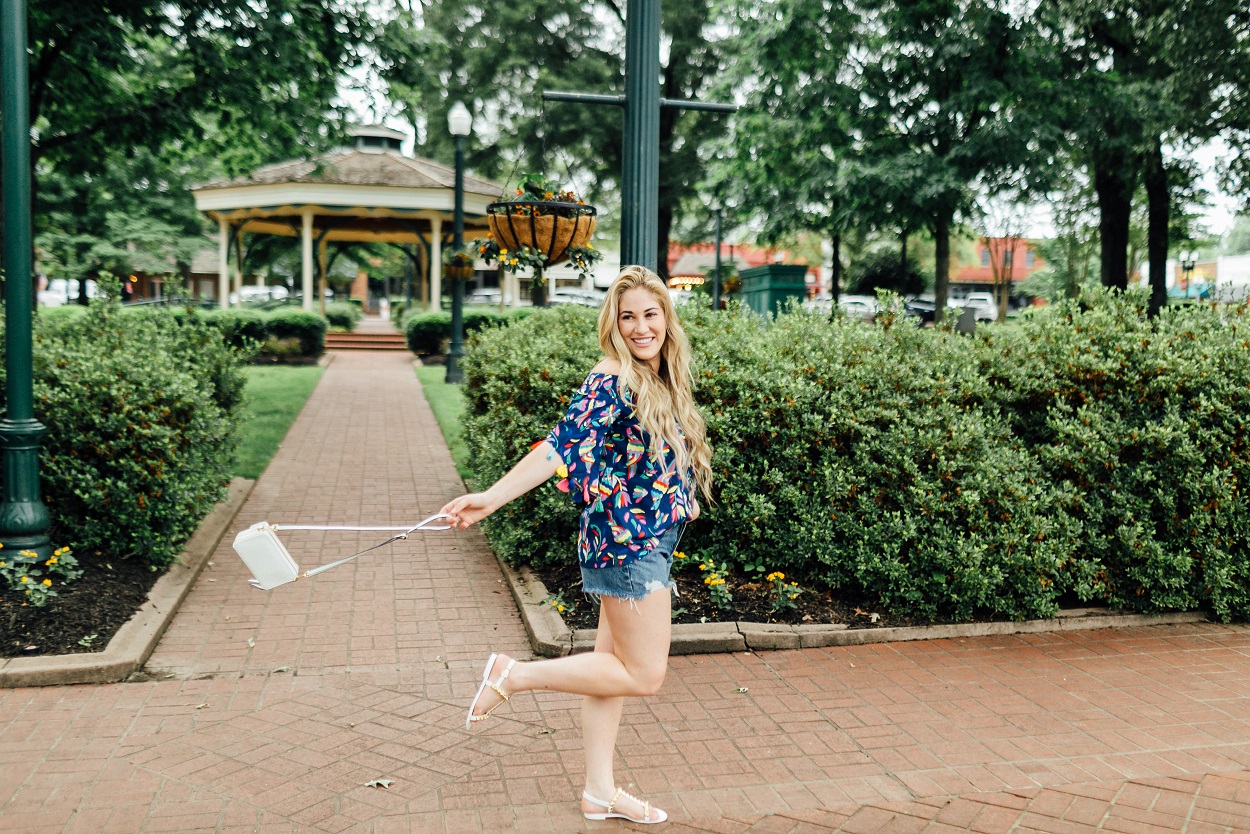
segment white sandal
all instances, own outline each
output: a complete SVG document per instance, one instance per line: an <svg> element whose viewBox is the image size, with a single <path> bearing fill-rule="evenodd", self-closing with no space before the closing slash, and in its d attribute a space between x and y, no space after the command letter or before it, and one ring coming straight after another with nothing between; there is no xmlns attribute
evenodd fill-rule
<svg viewBox="0 0 1250 834"><path fill-rule="evenodd" d="M653 809L648 801L644 801L627 793L621 788L617 788L610 803L603 801L583 792L582 798L590 803L606 808L606 813L593 813L583 812L583 816L588 820L593 820L597 821L617 818L640 824L651 824L662 823L668 819L667 813L659 809ZM623 797L643 805L643 815L642 819L633 817L615 810L616 802ZM654 813L657 818L651 818Z"/></svg>
<svg viewBox="0 0 1250 834"><path fill-rule="evenodd" d="M488 678L498 656L498 653L492 653L486 663L481 683L469 707L465 725L468 730L472 723L484 720L489 717L499 706L508 701L509 697L501 688L504 681L517 661L512 658L496 680L492 683ZM483 714L475 715L474 710L483 693L488 687L498 694L502 700Z"/></svg>

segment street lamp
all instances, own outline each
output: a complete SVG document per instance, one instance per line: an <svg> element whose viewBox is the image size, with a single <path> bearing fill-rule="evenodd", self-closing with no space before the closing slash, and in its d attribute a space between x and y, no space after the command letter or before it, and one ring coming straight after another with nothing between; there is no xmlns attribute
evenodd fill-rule
<svg viewBox="0 0 1250 834"><path fill-rule="evenodd" d="M0 447L3 451L4 478L3 499L0 503L0 542L8 550L31 550L42 560L53 551L47 534L51 518L40 496L38 446L47 429L33 417L32 265L29 94L27 59L26 3L22 0L3 0L0 6L0 88L3 92L0 110L0 188L3 204L3 264L8 279L5 283L6 409L0 424Z"/></svg>
<svg viewBox="0 0 1250 834"><path fill-rule="evenodd" d="M1188 298L1190 294L1190 287L1197 260L1197 252L1190 250L1179 252L1181 264L1183 289L1185 290L1185 297Z"/></svg>
<svg viewBox="0 0 1250 834"><path fill-rule="evenodd" d="M453 252L458 252L463 244L464 218L463 195L464 189L463 178L465 141L471 130L472 116L463 102L455 102L448 115L449 130L455 141L455 172L453 236ZM447 360L445 382L450 383L463 383L461 364L463 354L463 302L464 284L462 279L453 277L452 301L451 343Z"/></svg>

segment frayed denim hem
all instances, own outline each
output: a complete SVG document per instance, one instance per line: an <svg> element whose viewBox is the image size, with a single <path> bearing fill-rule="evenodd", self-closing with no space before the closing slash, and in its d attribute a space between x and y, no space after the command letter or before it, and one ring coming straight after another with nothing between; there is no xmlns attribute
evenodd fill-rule
<svg viewBox="0 0 1250 834"><path fill-rule="evenodd" d="M637 595L624 593L616 594L589 592L583 592L583 596L597 605L602 606L604 598L620 603L627 603L636 610L638 601L655 592L667 589L671 590L674 597L680 597L676 581L670 579L667 584L655 580L647 582L642 593Z"/></svg>

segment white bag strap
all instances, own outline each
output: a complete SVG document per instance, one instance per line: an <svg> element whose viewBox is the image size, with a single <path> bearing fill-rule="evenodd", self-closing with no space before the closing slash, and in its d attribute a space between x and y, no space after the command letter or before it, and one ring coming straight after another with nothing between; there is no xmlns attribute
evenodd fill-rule
<svg viewBox="0 0 1250 834"><path fill-rule="evenodd" d="M397 541L406 539L409 534L419 531L437 531L451 529L452 525L448 523L438 524L434 523L441 519L449 519L452 517L442 514L436 514L425 519L413 527L341 526L313 525L270 525L275 530L334 530L357 531L401 531L387 540L339 560L307 571L300 578L311 577L351 561L362 555Z"/></svg>

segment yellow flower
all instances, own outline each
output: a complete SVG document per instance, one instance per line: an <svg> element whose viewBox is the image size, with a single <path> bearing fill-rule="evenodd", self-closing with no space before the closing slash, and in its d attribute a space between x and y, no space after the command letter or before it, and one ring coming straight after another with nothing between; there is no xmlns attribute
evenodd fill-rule
<svg viewBox="0 0 1250 834"><path fill-rule="evenodd" d="M797 587L797 582L791 582L790 585L794 587Z"/></svg>
<svg viewBox="0 0 1250 834"><path fill-rule="evenodd" d="M51 566L58 563L58 559L53 555L46 563L47 566Z"/></svg>
<svg viewBox="0 0 1250 834"><path fill-rule="evenodd" d="M44 579L42 583L42 585L47 586L51 586L52 584L52 580L50 579Z"/></svg>
<svg viewBox="0 0 1250 834"><path fill-rule="evenodd" d="M673 555L678 559L685 559L687 555L683 552L679 551L675 551Z"/></svg>
<svg viewBox="0 0 1250 834"><path fill-rule="evenodd" d="M561 613L566 609L563 605L557 605L557 611Z"/></svg>
<svg viewBox="0 0 1250 834"><path fill-rule="evenodd" d="M767 577L767 581L784 580L784 573L778 572L772 572Z"/></svg>
<svg viewBox="0 0 1250 834"><path fill-rule="evenodd" d="M23 576L20 578L20 582L25 583L29 581L29 579L27 576Z"/></svg>

